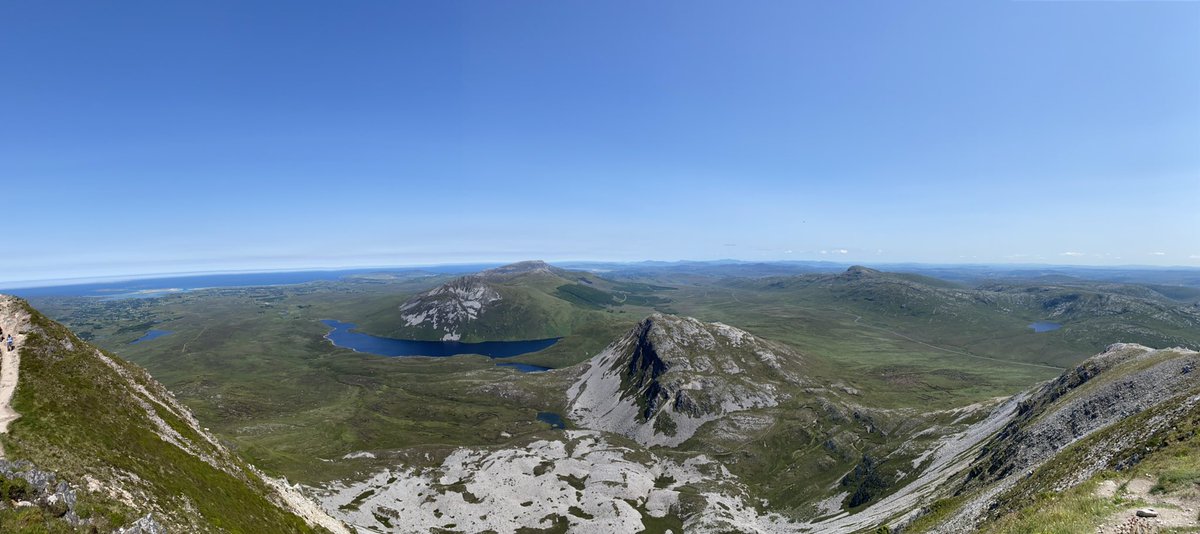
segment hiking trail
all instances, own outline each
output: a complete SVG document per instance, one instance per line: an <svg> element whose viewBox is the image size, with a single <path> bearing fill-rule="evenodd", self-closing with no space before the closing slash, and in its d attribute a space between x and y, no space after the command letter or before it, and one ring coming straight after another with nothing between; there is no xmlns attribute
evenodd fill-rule
<svg viewBox="0 0 1200 534"><path fill-rule="evenodd" d="M0 356L0 433L7 433L9 425L21 416L10 406L19 380L20 349L23 345L26 337L24 332L28 331L30 318L28 313L21 309L16 299L8 296L0 295L0 325L5 341L11 333L14 341L14 350L8 350L6 342L2 345ZM5 457L2 444L0 444L0 459Z"/></svg>

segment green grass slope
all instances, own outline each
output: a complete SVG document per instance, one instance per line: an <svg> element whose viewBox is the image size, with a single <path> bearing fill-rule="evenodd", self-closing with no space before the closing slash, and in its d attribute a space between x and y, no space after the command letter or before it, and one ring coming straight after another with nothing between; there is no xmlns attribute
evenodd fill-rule
<svg viewBox="0 0 1200 534"><path fill-rule="evenodd" d="M300 518L271 501L276 495L252 468L196 427L189 413L143 370L102 352L79 339L67 329L20 302L31 318L27 341L21 348L20 378L13 405L21 415L2 440L8 459L29 461L39 469L56 472L60 479L78 487L97 489L85 494L90 508L107 517L103 524L119 524L149 513L169 530L184 532L309 532L313 530Z"/></svg>

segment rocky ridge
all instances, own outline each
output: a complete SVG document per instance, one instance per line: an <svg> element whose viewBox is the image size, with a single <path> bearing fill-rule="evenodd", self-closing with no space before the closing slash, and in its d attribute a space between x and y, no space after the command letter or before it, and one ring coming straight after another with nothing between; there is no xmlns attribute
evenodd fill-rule
<svg viewBox="0 0 1200 534"><path fill-rule="evenodd" d="M989 517L994 518L1008 509L1007 502L1020 502L1038 491L1061 491L1076 486L1103 469L1123 469L1134 465L1154 448L1149 444L1162 441L1158 436L1174 429L1176 423L1200 407L1200 381L1195 373L1200 361L1200 352L1177 348L1156 350L1136 344L1118 343L1032 392L1001 431L986 442L960 481L946 490L953 494L969 497L955 515L930 531L950 533L973 529ZM1060 465L1062 453L1071 447L1070 465Z"/></svg>

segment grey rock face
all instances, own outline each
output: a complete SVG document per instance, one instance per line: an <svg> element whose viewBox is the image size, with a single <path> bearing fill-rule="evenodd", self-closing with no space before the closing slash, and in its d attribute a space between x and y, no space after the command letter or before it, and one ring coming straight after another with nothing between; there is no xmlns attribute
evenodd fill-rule
<svg viewBox="0 0 1200 534"><path fill-rule="evenodd" d="M117 530L114 534L167 534L167 531L159 524L155 521L150 513L145 516L140 518L128 526Z"/></svg>
<svg viewBox="0 0 1200 534"><path fill-rule="evenodd" d="M994 481L1029 469L1068 445L1096 430L1143 411L1196 386L1196 379L1190 372L1200 360L1200 354L1188 351L1181 352L1182 357L1154 361L1163 357L1162 352L1131 344L1114 344L1103 353L1086 361L1043 387L1019 409L1019 415L985 448L984 465L978 465L971 478ZM1111 378L1105 372L1122 365L1136 366L1140 362L1146 366Z"/></svg>
<svg viewBox="0 0 1200 534"><path fill-rule="evenodd" d="M1156 350L1139 345L1122 343L1109 346L1105 352L1091 358L1034 391L1004 428L988 441L967 472L964 481L950 492L957 495L974 495L950 518L931 532L961 532L973 530L979 521L996 513L1006 495L1038 491L1062 491L1079 484L1104 468L1122 469L1138 463L1146 452L1148 440L1166 431L1200 404L1200 385L1194 370L1200 359L1200 353L1180 348ZM1072 459L1069 475L1052 480L1049 485L1030 489L1028 476L1065 449L1086 439ZM1116 426L1136 416L1136 429Z"/></svg>
<svg viewBox="0 0 1200 534"><path fill-rule="evenodd" d="M25 497L28 502L41 508L53 516L63 518L69 523L75 526L89 525L89 521L81 520L76 513L77 494L75 489L66 483L58 481L55 473L40 470L33 466L30 462L24 461L13 462L5 460L0 460L0 475L7 479L22 479L28 484L30 494Z"/></svg>
<svg viewBox="0 0 1200 534"><path fill-rule="evenodd" d="M687 440L704 424L734 412L777 405L786 395L783 386L802 385L803 358L787 347L761 340L746 332L720 323L704 323L692 318L655 314L644 320L626 335L592 358L587 369L568 391L571 419L582 427L619 433L648 445L675 446Z"/></svg>

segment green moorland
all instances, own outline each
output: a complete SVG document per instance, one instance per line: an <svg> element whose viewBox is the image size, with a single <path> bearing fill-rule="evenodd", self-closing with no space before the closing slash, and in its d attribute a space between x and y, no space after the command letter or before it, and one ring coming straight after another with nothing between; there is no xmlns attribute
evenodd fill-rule
<svg viewBox="0 0 1200 534"><path fill-rule="evenodd" d="M447 451L459 445L490 445L514 442L550 429L535 419L537 410L561 410L565 385L560 372L528 376L478 356L446 358L385 358L337 348L322 337L329 331L319 320L333 318L358 322L394 309L410 296L444 280L437 276L394 280L356 279L341 283L317 283L298 286L203 290L145 299L46 299L37 304L98 344L145 366L193 409L200 420L233 443L242 455L267 471L309 484L348 475L371 465L371 461L329 462L355 451L412 450L417 457L428 451ZM512 360L555 367L577 363L598 351L650 309L633 312L599 312L601 317L546 351ZM129 344L151 328L170 330L173 334L144 343Z"/></svg>
<svg viewBox="0 0 1200 534"><path fill-rule="evenodd" d="M563 411L564 392L577 370L569 367L588 359L650 312L661 311L727 323L799 350L814 384L836 384L847 403L866 407L854 413L834 414L817 399L800 395L763 414L767 427L735 437L705 428L680 449L717 455L776 504L803 503L859 464L869 476L903 474L912 454L891 454L917 425L949 423L948 410L1012 394L1053 376L1111 342L1127 341L1128 324L1148 332L1168 332L1146 342L1200 345L1200 332L1162 320L1157 301L1119 302L1123 317L1095 302L1066 310L1061 330L1034 334L1028 323L1051 318L1053 296L1108 294L1101 288L1051 288L1029 297L1027 285L986 291L920 277L871 272L767 278L674 276L668 273L538 289L537 299L556 293L553 309L580 319L554 347L510 360L564 369L526 375L477 356L445 358L384 358L332 347L321 319L347 320L374 334L398 323L398 307L409 298L450 279L444 276L369 276L291 286L201 290L145 299L41 299L35 304L99 344L143 366L187 403L202 421L266 471L310 484L356 475L403 459L411 463L436 462L453 447L513 444L551 432L534 417L539 410ZM151 328L175 332L146 343L128 344ZM341 461L343 455L370 450L378 457Z"/></svg>

